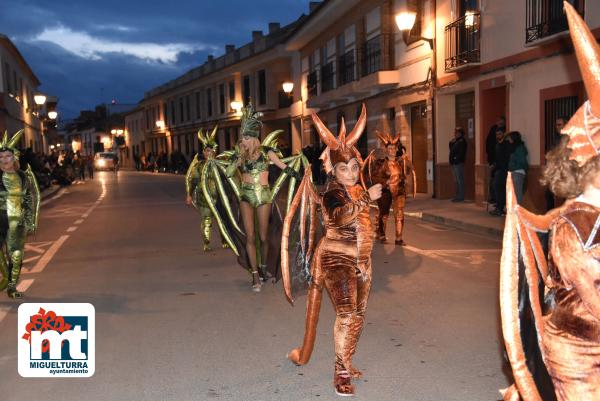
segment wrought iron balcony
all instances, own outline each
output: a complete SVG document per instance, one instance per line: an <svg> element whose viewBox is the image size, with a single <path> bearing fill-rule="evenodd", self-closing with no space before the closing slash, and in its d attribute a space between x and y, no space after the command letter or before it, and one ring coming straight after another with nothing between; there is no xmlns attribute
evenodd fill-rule
<svg viewBox="0 0 600 401"><path fill-rule="evenodd" d="M307 81L307 86L308 96L316 96L318 93L318 72L319 71L315 70L308 74Z"/></svg>
<svg viewBox="0 0 600 401"><path fill-rule="evenodd" d="M371 74L381 70L382 68L381 36L377 36L367 41L363 47L362 56L362 65L361 76L363 77Z"/></svg>
<svg viewBox="0 0 600 401"><path fill-rule="evenodd" d="M334 63L333 61L326 64L321 67L321 92L324 93L331 90L335 88L335 78Z"/></svg>
<svg viewBox="0 0 600 401"><path fill-rule="evenodd" d="M568 30L568 25L566 16L563 10L563 0L526 0L526 43L530 43L543 38ZM569 0L568 2L572 4L577 11L583 16L584 0Z"/></svg>
<svg viewBox="0 0 600 401"><path fill-rule="evenodd" d="M480 61L480 12L468 12L465 16L453 22L445 27L445 70L448 72L463 68L469 65L478 64Z"/></svg>
<svg viewBox="0 0 600 401"><path fill-rule="evenodd" d="M338 62L338 66L339 86L341 86L351 82L355 80L355 59L354 50L352 50L339 57Z"/></svg>

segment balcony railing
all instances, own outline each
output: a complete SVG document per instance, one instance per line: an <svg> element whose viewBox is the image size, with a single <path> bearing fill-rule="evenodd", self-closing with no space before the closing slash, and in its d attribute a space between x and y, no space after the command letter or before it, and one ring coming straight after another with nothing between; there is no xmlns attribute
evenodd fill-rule
<svg viewBox="0 0 600 401"><path fill-rule="evenodd" d="M316 96L318 93L318 72L319 71L315 70L308 74L307 81L307 87L308 95L311 96Z"/></svg>
<svg viewBox="0 0 600 401"><path fill-rule="evenodd" d="M329 63L321 67L321 92L324 93L331 90L335 88L335 79L334 62L329 62Z"/></svg>
<svg viewBox="0 0 600 401"><path fill-rule="evenodd" d="M381 70L382 68L381 36L377 36L367 41L363 47L362 56L362 65L361 76L366 76Z"/></svg>
<svg viewBox="0 0 600 401"><path fill-rule="evenodd" d="M458 69L462 67L480 62L480 12L475 13L469 13L445 27L445 68L446 72Z"/></svg>
<svg viewBox="0 0 600 401"><path fill-rule="evenodd" d="M339 86L341 86L351 82L355 80L355 59L354 50L352 50L347 52L338 59L338 66Z"/></svg>
<svg viewBox="0 0 600 401"><path fill-rule="evenodd" d="M563 10L563 0L526 0L526 43L528 43L568 30L568 25L566 16ZM583 16L583 11L584 7L583 0L568 0Z"/></svg>

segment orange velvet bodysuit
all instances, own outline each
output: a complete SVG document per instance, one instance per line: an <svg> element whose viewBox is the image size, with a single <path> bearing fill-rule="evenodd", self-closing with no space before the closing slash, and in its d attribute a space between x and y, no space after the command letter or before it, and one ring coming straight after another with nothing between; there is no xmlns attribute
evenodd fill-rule
<svg viewBox="0 0 600 401"><path fill-rule="evenodd" d="M334 382L336 388L350 387L350 379L362 374L352 366L352 360L363 326L366 307L371 285L371 254L373 246L373 230L370 218L369 208L370 198L368 192L359 185L346 187L336 182L330 182L322 199L322 212L325 229L325 235L317 246L312 264L312 279L309 290L307 308L306 327L303 346L290 352L289 358L296 363L301 365L308 362L313 349L323 287L327 289L335 309L334 339L335 355Z"/></svg>
<svg viewBox="0 0 600 401"><path fill-rule="evenodd" d="M600 400L600 210L586 203L574 202L554 222L551 233L550 260L550 272L554 286L556 305L552 312L544 318L544 337L542 341L547 368L554 384L558 401Z"/></svg>
<svg viewBox="0 0 600 401"><path fill-rule="evenodd" d="M377 224L377 235L380 240L385 239L387 221L391 207L393 206L396 236L396 241L403 241L404 213L404 209L406 202L406 187L405 160L398 158L392 160L386 159L376 161L374 170L372 174L372 180L374 184L382 184L383 189L381 198L377 200L378 205Z"/></svg>

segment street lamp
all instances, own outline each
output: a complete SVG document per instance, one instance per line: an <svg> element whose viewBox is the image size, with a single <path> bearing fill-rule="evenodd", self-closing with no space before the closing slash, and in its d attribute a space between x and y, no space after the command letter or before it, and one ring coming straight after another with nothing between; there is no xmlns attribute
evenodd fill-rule
<svg viewBox="0 0 600 401"><path fill-rule="evenodd" d="M159 129L163 129L165 128L165 124L164 120L157 120L155 123L156 127Z"/></svg>
<svg viewBox="0 0 600 401"><path fill-rule="evenodd" d="M283 91L289 96L292 92L294 87L294 83L292 82L287 82L287 81L282 84Z"/></svg>
<svg viewBox="0 0 600 401"><path fill-rule="evenodd" d="M117 130L116 129L112 129L111 131L111 135L112 133L113 135L117 134Z"/></svg>
<svg viewBox="0 0 600 401"><path fill-rule="evenodd" d="M404 35L406 40L416 21L417 13L410 11L405 11L396 15L395 18L396 24L398 28ZM430 38L426 38L419 35L415 39L426 41L428 42L432 50L434 50L434 39Z"/></svg>
<svg viewBox="0 0 600 401"><path fill-rule="evenodd" d="M473 27L475 24L475 12L471 10L465 12L465 26L469 28Z"/></svg>
<svg viewBox="0 0 600 401"><path fill-rule="evenodd" d="M241 110L243 106L243 103L239 101L233 101L230 103L231 109L232 109L237 113L239 113Z"/></svg>
<svg viewBox="0 0 600 401"><path fill-rule="evenodd" d="M35 105L41 106L45 104L47 98L45 95L41 94L38 94L34 95L34 102L37 104Z"/></svg>
<svg viewBox="0 0 600 401"><path fill-rule="evenodd" d="M47 114L49 119L54 120L57 118L58 114L56 111L49 111Z"/></svg>

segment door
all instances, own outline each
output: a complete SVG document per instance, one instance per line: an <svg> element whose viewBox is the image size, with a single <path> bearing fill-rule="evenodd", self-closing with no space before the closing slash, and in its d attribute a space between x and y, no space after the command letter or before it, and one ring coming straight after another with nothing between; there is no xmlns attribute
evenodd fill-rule
<svg viewBox="0 0 600 401"><path fill-rule="evenodd" d="M411 123L411 128L412 160L416 175L417 181L417 191L420 193L427 193L428 186L427 183L427 169L428 151L427 128L427 110L425 102L410 107Z"/></svg>
<svg viewBox="0 0 600 401"><path fill-rule="evenodd" d="M456 95L455 100L455 116L456 126L463 128L466 134L467 144L467 151L465 163L465 199L475 199L475 96L473 91L468 93Z"/></svg>

